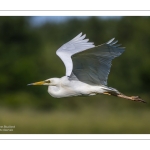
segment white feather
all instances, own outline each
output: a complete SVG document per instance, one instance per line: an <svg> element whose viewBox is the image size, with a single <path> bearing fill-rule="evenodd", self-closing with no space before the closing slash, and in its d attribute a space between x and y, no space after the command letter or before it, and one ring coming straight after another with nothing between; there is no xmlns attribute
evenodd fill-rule
<svg viewBox="0 0 150 150"><path fill-rule="evenodd" d="M88 39L84 39L86 35L80 36L83 34L81 33L79 34L74 38L59 48L56 53L60 58L63 62L66 68L66 76L70 76L73 68L73 65L71 57L72 55L90 48L94 47L94 44L89 42L88 43Z"/></svg>

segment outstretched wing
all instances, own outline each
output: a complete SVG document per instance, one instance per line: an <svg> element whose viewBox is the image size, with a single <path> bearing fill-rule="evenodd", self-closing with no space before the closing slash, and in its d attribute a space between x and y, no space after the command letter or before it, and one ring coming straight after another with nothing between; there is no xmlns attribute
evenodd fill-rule
<svg viewBox="0 0 150 150"><path fill-rule="evenodd" d="M117 44L116 45L117 41L114 41L114 38L112 39L106 43L84 51L73 55L72 57L73 63L73 68L72 73L70 77L70 80L78 79L79 80L86 83L91 84L99 85L99 84L103 85L107 85L107 80L109 72L110 72L111 64L112 59L121 55L123 52L125 48L121 47L118 47L121 45Z"/></svg>
<svg viewBox="0 0 150 150"><path fill-rule="evenodd" d="M79 34L74 38L70 41L65 44L58 49L56 53L61 59L63 62L66 68L66 76L70 76L73 68L73 65L71 57L72 55L85 50L90 48L94 47L94 44L92 42L88 42L88 39L84 39L86 35L82 35L82 33Z"/></svg>

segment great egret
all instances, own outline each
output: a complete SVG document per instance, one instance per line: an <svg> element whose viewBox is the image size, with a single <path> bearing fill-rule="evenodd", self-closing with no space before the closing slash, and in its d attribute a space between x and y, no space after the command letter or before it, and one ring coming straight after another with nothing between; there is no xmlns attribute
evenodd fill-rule
<svg viewBox="0 0 150 150"><path fill-rule="evenodd" d="M52 96L56 98L68 97L75 96L90 96L98 94L106 94L115 96L123 98L134 101L144 102L146 101L142 100L139 96L127 96L115 89L110 87L107 87L107 81L108 75L110 71L111 63L112 59L121 55L123 52L125 48L124 47L120 47L119 48L120 44L115 44L119 41L114 41L115 37L106 43L102 44L103 45L96 46L85 38L86 35L82 35L82 33L80 33L74 38L59 48L56 53L60 58L63 62L66 68L66 75L60 78L52 78L42 81L29 84L27 85L48 85L48 93Z"/></svg>

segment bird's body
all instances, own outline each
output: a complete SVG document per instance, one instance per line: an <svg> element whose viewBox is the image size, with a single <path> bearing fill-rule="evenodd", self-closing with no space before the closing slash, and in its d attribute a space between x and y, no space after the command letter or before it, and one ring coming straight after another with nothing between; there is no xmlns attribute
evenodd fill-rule
<svg viewBox="0 0 150 150"><path fill-rule="evenodd" d="M123 53L125 48L124 47L120 47L120 44L115 44L119 41L114 41L114 38L109 41L108 42L98 46L96 46L92 43L87 41L89 40L88 39L84 39L86 35L82 35L82 33L80 33L80 34L59 48L56 52L56 53L60 58L63 62L66 68L66 75L61 78L52 78L39 82L28 84L31 85L48 85L48 93L52 96L56 98L68 97L77 96L90 96L98 94L106 94L115 96L135 101L145 102L140 97L136 96L127 96L121 93L117 90L113 88L108 87L107 84L107 79L110 71L112 58L113 59L119 56Z"/></svg>
<svg viewBox="0 0 150 150"><path fill-rule="evenodd" d="M58 79L59 78L53 78L54 81L54 79L59 80L59 84L51 86L48 87L48 93L52 96L58 98L66 97L79 96L90 96L103 93L106 92L107 87L103 86L102 88L102 86L94 85L90 85L86 83L80 81L74 80L68 80L70 79L66 76L63 77Z"/></svg>

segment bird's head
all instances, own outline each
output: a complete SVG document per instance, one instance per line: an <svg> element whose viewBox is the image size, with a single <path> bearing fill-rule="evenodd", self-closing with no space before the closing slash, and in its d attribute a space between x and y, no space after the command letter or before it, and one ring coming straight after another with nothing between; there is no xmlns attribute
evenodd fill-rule
<svg viewBox="0 0 150 150"><path fill-rule="evenodd" d="M46 80L33 83L27 84L30 85L42 85L55 86L59 84L60 83L60 79L58 78L49 78L51 79L46 79Z"/></svg>

